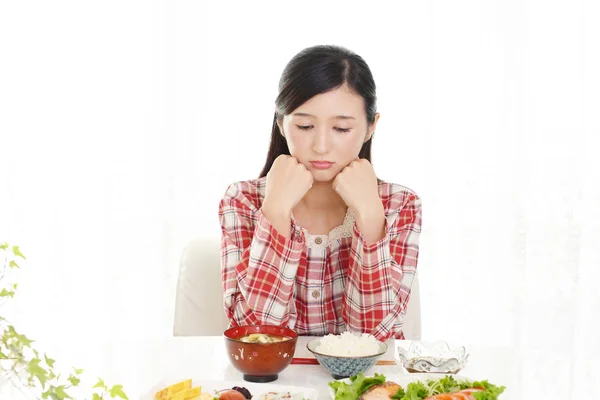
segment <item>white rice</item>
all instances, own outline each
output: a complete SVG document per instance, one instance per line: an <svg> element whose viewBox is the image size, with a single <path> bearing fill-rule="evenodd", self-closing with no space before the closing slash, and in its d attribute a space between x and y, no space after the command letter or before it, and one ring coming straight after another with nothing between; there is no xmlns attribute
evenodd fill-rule
<svg viewBox="0 0 600 400"><path fill-rule="evenodd" d="M358 356L369 356L379 353L379 345L374 336L367 334L357 335L347 331L339 335L329 334L321 339L315 349L317 353L334 356L349 356L353 357Z"/></svg>

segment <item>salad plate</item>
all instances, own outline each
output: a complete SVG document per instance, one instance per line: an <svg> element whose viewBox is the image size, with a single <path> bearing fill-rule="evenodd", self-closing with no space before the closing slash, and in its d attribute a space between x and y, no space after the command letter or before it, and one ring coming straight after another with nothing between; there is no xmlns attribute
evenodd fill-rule
<svg viewBox="0 0 600 400"><path fill-rule="evenodd" d="M495 385L487 381L473 381L465 377L447 374L427 373L397 374L375 374L371 376L360 374L346 379L329 382L329 396L331 400L417 400L459 398L484 398L488 400L497 400L504 391L506 387Z"/></svg>
<svg viewBox="0 0 600 400"><path fill-rule="evenodd" d="M400 374L385 374L386 378L386 381L391 381L396 383L402 387L406 386L410 383L415 382L431 380L436 380L441 378L446 375L434 373L418 373L404 374ZM336 392L330 385L328 389L331 400L335 400L335 396ZM351 384L350 378L342 379L337 382L343 382L347 384ZM460 381L463 380L467 380L467 378L462 376L454 376L455 379Z"/></svg>

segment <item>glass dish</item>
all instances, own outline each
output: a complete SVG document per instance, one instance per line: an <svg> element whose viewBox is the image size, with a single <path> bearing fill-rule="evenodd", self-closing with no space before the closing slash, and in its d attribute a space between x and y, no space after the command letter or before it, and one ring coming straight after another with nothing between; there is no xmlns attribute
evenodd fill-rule
<svg viewBox="0 0 600 400"><path fill-rule="evenodd" d="M407 350L400 346L397 348L399 360L405 370L410 373L433 373L456 374L465 367L467 361L469 356L464 346L452 348L444 341L429 342L417 341L413 341Z"/></svg>

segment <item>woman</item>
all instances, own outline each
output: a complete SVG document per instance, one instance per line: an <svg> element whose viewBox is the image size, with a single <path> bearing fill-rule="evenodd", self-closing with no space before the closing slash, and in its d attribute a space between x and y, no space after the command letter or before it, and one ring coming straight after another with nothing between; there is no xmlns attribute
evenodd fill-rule
<svg viewBox="0 0 600 400"><path fill-rule="evenodd" d="M361 57L346 49L335 46L315 46L301 51L287 65L280 80L270 146L264 168L259 179L235 183L229 187L220 204L222 272L225 311L232 325L263 324L289 326L302 335L322 335L347 331L370 333L382 341L392 337L403 339L403 321L417 264L421 216L420 200L414 192L402 186L378 180L370 163L372 138L380 115L376 111L376 88L370 69Z"/></svg>

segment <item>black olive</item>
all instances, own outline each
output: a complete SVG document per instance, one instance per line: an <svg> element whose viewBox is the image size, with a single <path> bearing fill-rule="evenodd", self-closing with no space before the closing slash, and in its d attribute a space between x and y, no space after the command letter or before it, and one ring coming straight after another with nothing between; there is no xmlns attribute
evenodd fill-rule
<svg viewBox="0 0 600 400"><path fill-rule="evenodd" d="M232 390L235 390L241 393L247 400L251 400L252 398L252 396L248 389L247 389L243 387L236 387L238 386L234 387L233 386Z"/></svg>

